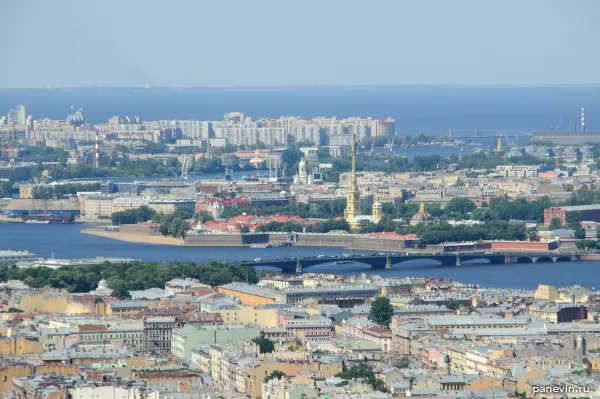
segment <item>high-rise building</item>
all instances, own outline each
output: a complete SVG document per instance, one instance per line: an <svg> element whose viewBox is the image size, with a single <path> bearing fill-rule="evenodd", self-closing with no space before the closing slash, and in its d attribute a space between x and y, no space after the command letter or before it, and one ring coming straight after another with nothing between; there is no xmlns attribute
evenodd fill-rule
<svg viewBox="0 0 600 399"><path fill-rule="evenodd" d="M18 112L16 108L14 109L9 109L7 117L7 122L9 125L18 123Z"/></svg>
<svg viewBox="0 0 600 399"><path fill-rule="evenodd" d="M16 108L10 109L9 108L7 121L10 126L10 124L19 125L25 125L27 120L26 115L25 107L22 105L18 105Z"/></svg>
<svg viewBox="0 0 600 399"><path fill-rule="evenodd" d="M26 113L25 106L23 105L18 105L16 109L17 111L17 124L21 125L25 125L26 123Z"/></svg>

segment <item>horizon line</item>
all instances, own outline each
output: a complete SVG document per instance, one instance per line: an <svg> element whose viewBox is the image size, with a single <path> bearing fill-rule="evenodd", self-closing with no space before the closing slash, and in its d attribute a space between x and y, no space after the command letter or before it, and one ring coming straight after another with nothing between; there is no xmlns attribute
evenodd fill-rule
<svg viewBox="0 0 600 399"><path fill-rule="evenodd" d="M237 90L268 89L272 90L281 89L308 89L331 88L397 88L401 87L446 88L547 88L554 87L558 88L565 87L600 87L600 82L594 83L559 83L537 84L455 84L433 83L378 84L329 84L285 85L264 85L220 86L170 86L134 85L130 86L126 85L122 86L115 85L95 86L59 86L7 87L0 87L0 91L29 90L88 90L92 89L96 90L107 89L139 89L150 90L159 89L180 90L185 89L222 90Z"/></svg>

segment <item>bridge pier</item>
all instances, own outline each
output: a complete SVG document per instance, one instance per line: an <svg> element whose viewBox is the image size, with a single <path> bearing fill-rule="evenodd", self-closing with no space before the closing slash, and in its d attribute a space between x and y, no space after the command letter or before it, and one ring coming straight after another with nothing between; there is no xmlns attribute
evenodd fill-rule
<svg viewBox="0 0 600 399"><path fill-rule="evenodd" d="M388 269L392 269L392 264L391 259L389 254L388 253L386 260L385 269L390 270Z"/></svg>
<svg viewBox="0 0 600 399"><path fill-rule="evenodd" d="M532 263L537 263L539 258L537 257L533 257L529 258L532 260Z"/></svg>
<svg viewBox="0 0 600 399"><path fill-rule="evenodd" d="M559 257L552 257L552 261L553 263L557 262L558 258Z"/></svg>
<svg viewBox="0 0 600 399"><path fill-rule="evenodd" d="M302 262L301 264L300 258L297 259L296 268L296 273L300 273L304 272L302 270Z"/></svg>
<svg viewBox="0 0 600 399"><path fill-rule="evenodd" d="M459 254L457 254L456 259L456 267L460 267L461 265L461 259Z"/></svg>

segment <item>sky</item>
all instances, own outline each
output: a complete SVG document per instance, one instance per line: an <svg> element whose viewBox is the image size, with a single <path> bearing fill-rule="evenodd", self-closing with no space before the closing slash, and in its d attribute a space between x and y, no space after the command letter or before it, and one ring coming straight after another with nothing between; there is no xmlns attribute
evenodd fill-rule
<svg viewBox="0 0 600 399"><path fill-rule="evenodd" d="M2 43L0 59L0 88L65 87L120 87L143 86L214 87L328 85L454 84L465 85L600 84L600 0L203 0L0 0L0 36Z"/></svg>

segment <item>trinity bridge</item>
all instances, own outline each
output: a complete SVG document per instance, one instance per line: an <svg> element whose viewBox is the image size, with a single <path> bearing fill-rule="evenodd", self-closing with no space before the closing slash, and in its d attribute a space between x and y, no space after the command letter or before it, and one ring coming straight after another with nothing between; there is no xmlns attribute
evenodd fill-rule
<svg viewBox="0 0 600 399"><path fill-rule="evenodd" d="M332 268L339 266L351 264L359 264L368 265L375 269L390 269L394 266L409 261L422 261L427 260L434 261L446 266L460 266L464 263L481 262L493 264L560 262L586 260L581 254L569 253L556 253L542 252L538 253L529 252L525 253L422 253L388 254L329 256L320 255L315 257L262 259L258 258L253 261L243 261L238 263L242 265L261 266L269 266L279 268L284 272L299 273L310 267L320 265L328 265Z"/></svg>

